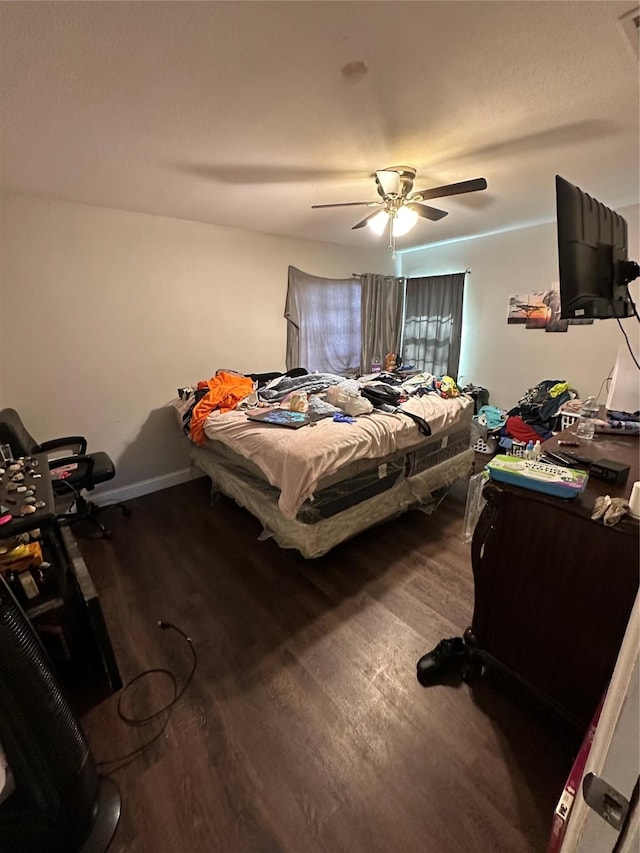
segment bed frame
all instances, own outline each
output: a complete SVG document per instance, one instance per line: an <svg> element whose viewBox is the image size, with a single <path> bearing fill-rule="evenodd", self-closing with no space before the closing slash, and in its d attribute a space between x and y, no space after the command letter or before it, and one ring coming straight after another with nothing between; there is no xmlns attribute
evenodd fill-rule
<svg viewBox="0 0 640 853"><path fill-rule="evenodd" d="M264 527L259 539L273 538L281 548L298 550L305 559L319 557L341 542L372 526L416 508L429 513L436 509L438 493L472 474L474 452L470 447L470 423L457 423L449 429L385 458L358 460L320 481L314 495L301 506L294 520L285 518L278 507L279 490L268 483L258 467L220 442L209 440L204 447L191 446L192 464L211 478L213 493L220 492L232 498L259 519Z"/></svg>

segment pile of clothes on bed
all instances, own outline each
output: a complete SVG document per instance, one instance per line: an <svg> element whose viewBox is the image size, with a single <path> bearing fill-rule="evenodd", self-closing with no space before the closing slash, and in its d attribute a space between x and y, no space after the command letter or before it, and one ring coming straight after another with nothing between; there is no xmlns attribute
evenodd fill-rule
<svg viewBox="0 0 640 853"><path fill-rule="evenodd" d="M202 445L207 440L203 429L208 416L214 411L224 412L236 409L253 409L257 407L280 406L325 416L333 416L334 420L349 423L350 419L376 410L390 412L399 411L414 420L422 434L430 435L429 426L411 409L410 400L428 394L434 394L445 399L460 397L461 391L454 379L448 376L437 377L427 373L408 375L398 372L382 372L354 379L327 373L309 373L303 368L296 368L284 373L241 374L231 370L218 370L214 376L195 385L179 389L179 402L178 409L184 431L195 444Z"/></svg>

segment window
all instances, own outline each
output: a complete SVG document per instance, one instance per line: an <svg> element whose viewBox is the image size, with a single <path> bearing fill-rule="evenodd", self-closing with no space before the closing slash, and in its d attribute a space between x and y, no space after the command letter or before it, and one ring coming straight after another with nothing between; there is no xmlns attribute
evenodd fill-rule
<svg viewBox="0 0 640 853"><path fill-rule="evenodd" d="M460 352L463 294L465 273L407 279L371 274L337 280L315 277L290 266L285 316L287 320L286 368L304 367L310 371L328 372L344 375L360 371L367 372L374 357L382 359L390 352L401 352L405 366L439 375L457 376Z"/></svg>
<svg viewBox="0 0 640 853"><path fill-rule="evenodd" d="M439 376L446 374L457 378L460 353L463 295L465 272L456 274L407 279L403 333L403 364Z"/></svg>
<svg viewBox="0 0 640 853"><path fill-rule="evenodd" d="M315 371L342 374L360 371L361 336L361 286L359 278L336 280L312 276L290 266L285 316L287 320L287 346L286 363L287 369L302 366L311 372Z"/></svg>

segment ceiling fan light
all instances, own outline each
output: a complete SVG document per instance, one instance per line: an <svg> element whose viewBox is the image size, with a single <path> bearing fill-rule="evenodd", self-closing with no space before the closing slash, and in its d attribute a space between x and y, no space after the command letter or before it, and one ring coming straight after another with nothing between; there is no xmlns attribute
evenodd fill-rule
<svg viewBox="0 0 640 853"><path fill-rule="evenodd" d="M388 220L388 214L386 210L380 210L375 216L368 220L367 225L377 236L381 236L387 226Z"/></svg>
<svg viewBox="0 0 640 853"><path fill-rule="evenodd" d="M414 226L419 218L417 212L406 206L402 206L398 210L393 222L393 234L396 236L402 236L408 233Z"/></svg>
<svg viewBox="0 0 640 853"><path fill-rule="evenodd" d="M400 174L394 170L379 170L375 173L376 179L382 190L384 196L391 195L399 195L402 190L402 180Z"/></svg>

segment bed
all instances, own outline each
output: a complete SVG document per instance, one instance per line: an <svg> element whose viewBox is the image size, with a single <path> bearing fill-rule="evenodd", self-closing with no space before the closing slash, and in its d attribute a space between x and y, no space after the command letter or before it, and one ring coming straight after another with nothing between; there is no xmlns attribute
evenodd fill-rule
<svg viewBox="0 0 640 853"><path fill-rule="evenodd" d="M259 519L264 529L259 539L273 538L281 548L298 550L304 558L318 558L339 543L376 524L415 508L431 513L443 491L470 475L475 455L469 444L474 401L465 395L449 399L430 393L402 403L405 410L379 411L358 415L353 422L336 422L329 416L296 430L250 421L246 410L212 411L204 420L204 443L189 445L193 465L211 478L212 490L229 496ZM419 423L428 424L431 435L421 433Z"/></svg>

